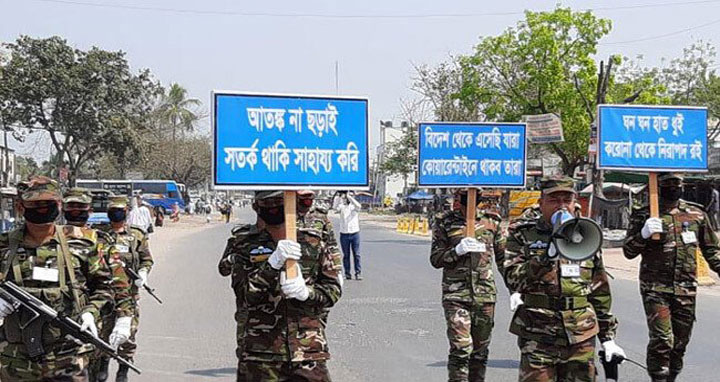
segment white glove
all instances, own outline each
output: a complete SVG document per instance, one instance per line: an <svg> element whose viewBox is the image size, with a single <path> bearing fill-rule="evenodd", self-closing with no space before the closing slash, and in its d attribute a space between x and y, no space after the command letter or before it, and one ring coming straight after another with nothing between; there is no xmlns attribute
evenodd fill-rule
<svg viewBox="0 0 720 382"><path fill-rule="evenodd" d="M15 311L15 309L13 305L5 300L1 298L0 299L0 319L3 319Z"/></svg>
<svg viewBox="0 0 720 382"><path fill-rule="evenodd" d="M481 244L478 240L474 238L466 237L461 240L460 243L456 245L455 250L458 255L464 255L471 252L479 252L483 251Z"/></svg>
<svg viewBox="0 0 720 382"><path fill-rule="evenodd" d="M109 342L111 346L116 350L119 346L128 341L130 334L132 317L119 317L116 321L113 329L109 337Z"/></svg>
<svg viewBox="0 0 720 382"><path fill-rule="evenodd" d="M137 280L133 281L137 287L140 288L147 284L148 276L148 271L146 268L142 268L137 272L139 277Z"/></svg>
<svg viewBox="0 0 720 382"><path fill-rule="evenodd" d="M281 288L285 297L289 299L293 298L301 301L305 301L309 296L309 290L306 284L300 268L299 264L296 264L297 274L298 276L292 279L287 280L285 271L281 272L280 278Z"/></svg>
<svg viewBox="0 0 720 382"><path fill-rule="evenodd" d="M515 312L519 306L524 304L521 293L516 292L510 295L510 308L511 312Z"/></svg>
<svg viewBox="0 0 720 382"><path fill-rule="evenodd" d="M618 346L613 340L602 342L602 346L605 353L605 358L606 362L610 362L612 360L613 356L617 356L622 359L626 359L626 355L623 349Z"/></svg>
<svg viewBox="0 0 720 382"><path fill-rule="evenodd" d="M294 241L290 240L280 240L275 250L268 259L269 264L275 269L278 270L282 268L285 264L288 259L299 260L302 256L300 244Z"/></svg>
<svg viewBox="0 0 720 382"><path fill-rule="evenodd" d="M94 336L98 336L98 332L94 317L91 312L86 312L81 315L81 328L79 328L83 331L87 330L91 332Z"/></svg>
<svg viewBox="0 0 720 382"><path fill-rule="evenodd" d="M641 236L642 234L643 239L647 239L651 237L654 233L663 233L662 220L659 218L650 218L646 220L646 221L641 231Z"/></svg>

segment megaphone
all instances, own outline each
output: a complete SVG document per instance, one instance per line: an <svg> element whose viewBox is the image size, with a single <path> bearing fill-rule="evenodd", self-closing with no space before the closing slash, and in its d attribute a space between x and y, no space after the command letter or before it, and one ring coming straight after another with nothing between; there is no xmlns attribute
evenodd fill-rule
<svg viewBox="0 0 720 382"><path fill-rule="evenodd" d="M562 210L555 213L551 220L553 227L552 244L555 248L558 254L571 261L583 261L592 257L600 250L603 240L603 235L602 230L596 222L590 219L573 216L566 210Z"/></svg>

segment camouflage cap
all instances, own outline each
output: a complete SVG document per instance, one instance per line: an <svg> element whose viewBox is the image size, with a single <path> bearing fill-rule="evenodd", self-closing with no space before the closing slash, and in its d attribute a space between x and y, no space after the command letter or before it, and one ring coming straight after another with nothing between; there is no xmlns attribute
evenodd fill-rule
<svg viewBox="0 0 720 382"><path fill-rule="evenodd" d="M20 197L22 201L35 201L50 200L61 201L62 199L60 188L57 182L50 178L42 176L31 177L27 182L23 182L17 188L22 191Z"/></svg>
<svg viewBox="0 0 720 382"><path fill-rule="evenodd" d="M109 199L109 203L108 208L116 208L123 209L128 207L129 200L127 196L111 196L107 199Z"/></svg>
<svg viewBox="0 0 720 382"><path fill-rule="evenodd" d="M560 175L551 176L542 178L540 182L540 190L542 191L542 195L546 195L557 192L567 192L576 193L574 188L575 184L575 180L566 176Z"/></svg>
<svg viewBox="0 0 720 382"><path fill-rule="evenodd" d="M92 204L92 198L88 189L84 188L80 188L76 187L77 188L72 188L66 191L64 195L63 202L67 204L67 203L71 203Z"/></svg>
<svg viewBox="0 0 720 382"><path fill-rule="evenodd" d="M662 173L658 175L658 183L662 183L670 181L675 180L682 182L684 178L681 173L677 173L669 172L667 173Z"/></svg>
<svg viewBox="0 0 720 382"><path fill-rule="evenodd" d="M274 198L283 197L284 193L282 190L264 190L262 191L256 191L254 197L255 200L258 200Z"/></svg>

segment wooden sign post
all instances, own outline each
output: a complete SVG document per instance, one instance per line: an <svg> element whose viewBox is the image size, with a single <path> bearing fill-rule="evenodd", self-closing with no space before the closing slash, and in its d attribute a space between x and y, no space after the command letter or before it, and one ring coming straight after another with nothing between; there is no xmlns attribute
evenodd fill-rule
<svg viewBox="0 0 720 382"><path fill-rule="evenodd" d="M466 237L475 238L475 224L476 220L477 200L477 188L468 188L467 196L466 217Z"/></svg>
<svg viewBox="0 0 720 382"><path fill-rule="evenodd" d="M297 240L296 229L296 191L284 191L284 202L285 224L285 239L295 241ZM292 259L288 259L285 265L286 273L286 277L288 280L298 277L298 273L296 267L297 261Z"/></svg>
<svg viewBox="0 0 720 382"><path fill-rule="evenodd" d="M659 216L658 184L658 172L651 172L648 174L649 178L648 187L649 194L649 198L650 218L658 218ZM660 240L660 233L656 233L652 235L652 240Z"/></svg>

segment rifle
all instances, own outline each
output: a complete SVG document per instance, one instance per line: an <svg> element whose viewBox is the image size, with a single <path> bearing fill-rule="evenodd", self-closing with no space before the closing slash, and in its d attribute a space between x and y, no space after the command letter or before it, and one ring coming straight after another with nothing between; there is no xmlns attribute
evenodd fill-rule
<svg viewBox="0 0 720 382"><path fill-rule="evenodd" d="M633 360L628 358L615 355L612 358L610 362L606 361L605 356L604 350L600 350L598 355L602 363L606 378L606 380L611 381L619 381L619 373L618 366L625 361L627 361L644 369L647 370L647 368L641 364Z"/></svg>
<svg viewBox="0 0 720 382"><path fill-rule="evenodd" d="M20 325L23 341L28 348L28 354L34 358L45 354L41 339L42 327L47 323L52 324L71 337L83 343L92 345L103 353L114 359L120 364L126 366L141 375L141 370L120 356L112 346L87 330L81 330L81 325L44 303L15 284L11 281L5 281L0 284L0 297L12 305L14 309L25 308L33 317Z"/></svg>
<svg viewBox="0 0 720 382"><path fill-rule="evenodd" d="M144 283L143 287L148 293L150 295L160 304L164 304L154 292L156 290L145 284ZM125 267L125 269L129 276L134 280L140 279L140 278L139 274L130 267Z"/></svg>

